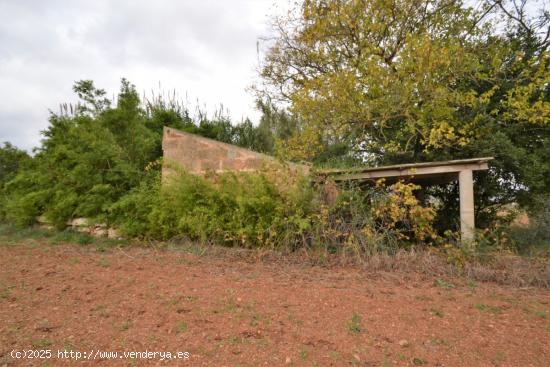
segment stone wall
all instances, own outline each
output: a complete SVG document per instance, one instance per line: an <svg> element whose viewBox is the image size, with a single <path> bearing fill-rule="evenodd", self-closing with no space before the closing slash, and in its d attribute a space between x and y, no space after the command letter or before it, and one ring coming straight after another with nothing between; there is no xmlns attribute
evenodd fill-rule
<svg viewBox="0 0 550 367"><path fill-rule="evenodd" d="M96 223L86 218L75 218L70 220L66 223L68 229L79 232L88 234L95 237L106 237L114 239L121 239L122 237L120 233L117 229L112 227L108 227L106 223ZM55 229L51 222L49 222L44 216L40 216L36 218L36 222L39 227L43 229L51 230Z"/></svg>
<svg viewBox="0 0 550 367"><path fill-rule="evenodd" d="M174 129L165 127L163 135L163 177L165 177L173 171L174 165L178 165L190 172L199 175L208 172L239 171L252 171L259 170L267 164L281 164L273 157L230 144L225 143L206 138ZM290 168L299 170L307 174L310 166L288 163Z"/></svg>

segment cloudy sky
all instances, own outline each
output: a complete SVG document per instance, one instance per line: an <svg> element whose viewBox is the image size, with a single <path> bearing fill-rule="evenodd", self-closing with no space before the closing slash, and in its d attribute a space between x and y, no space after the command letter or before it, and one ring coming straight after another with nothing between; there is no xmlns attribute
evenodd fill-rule
<svg viewBox="0 0 550 367"><path fill-rule="evenodd" d="M116 94L121 77L125 77L135 84L139 92L177 91L182 100L187 100L191 109L195 109L197 100L211 112L222 102L235 121L249 115L253 120L258 118L253 96L244 89L254 83L258 61L256 40L269 34L269 16L286 11L288 1L262 0L48 0L0 0L0 142L9 141L17 146L29 150L40 143L40 131L46 127L49 110L57 111L60 102L75 102L72 86L75 80L92 79L97 86L107 90L109 96Z"/></svg>

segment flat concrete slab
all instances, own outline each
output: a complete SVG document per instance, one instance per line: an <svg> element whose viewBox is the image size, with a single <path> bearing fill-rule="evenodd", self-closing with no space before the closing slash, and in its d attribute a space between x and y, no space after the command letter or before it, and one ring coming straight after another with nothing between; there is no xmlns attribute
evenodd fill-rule
<svg viewBox="0 0 550 367"><path fill-rule="evenodd" d="M413 163L393 165L377 167L372 167L341 169L329 169L316 171L320 177L329 177L336 181L374 181L384 178L389 183L401 180L417 183L425 185L446 183L458 179L459 172L466 170L484 170L488 169L488 163L493 157L478 158L433 162Z"/></svg>

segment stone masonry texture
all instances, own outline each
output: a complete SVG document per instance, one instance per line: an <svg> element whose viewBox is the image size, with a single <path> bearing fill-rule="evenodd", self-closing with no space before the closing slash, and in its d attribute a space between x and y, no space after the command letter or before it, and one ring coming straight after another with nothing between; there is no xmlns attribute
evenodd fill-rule
<svg viewBox="0 0 550 367"><path fill-rule="evenodd" d="M206 138L174 129L165 127L164 129L162 146L163 148L163 177L169 175L175 165L179 165L189 172L200 175L209 172L240 171L255 171L260 169L267 164L278 164L278 161L273 157L233 145ZM297 169L307 174L309 170L309 166L289 163L290 169Z"/></svg>

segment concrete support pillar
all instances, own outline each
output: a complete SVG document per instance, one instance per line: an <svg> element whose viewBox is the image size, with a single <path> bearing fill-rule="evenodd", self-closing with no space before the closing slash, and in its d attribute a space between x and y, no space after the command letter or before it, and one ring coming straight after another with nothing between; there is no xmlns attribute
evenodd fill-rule
<svg viewBox="0 0 550 367"><path fill-rule="evenodd" d="M460 208L461 240L466 243L474 240L475 230L474 202L473 179L472 170L463 170L459 172L459 184Z"/></svg>

